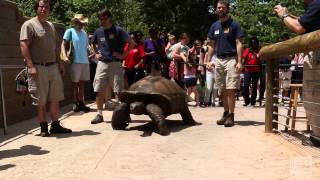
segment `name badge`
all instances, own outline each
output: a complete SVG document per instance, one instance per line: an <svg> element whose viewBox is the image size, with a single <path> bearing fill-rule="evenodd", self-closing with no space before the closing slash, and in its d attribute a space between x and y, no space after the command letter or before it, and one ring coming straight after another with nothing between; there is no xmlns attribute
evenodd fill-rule
<svg viewBox="0 0 320 180"><path fill-rule="evenodd" d="M219 35L219 30L215 30L214 33L214 35Z"/></svg>
<svg viewBox="0 0 320 180"><path fill-rule="evenodd" d="M230 28L224 28L224 33L227 34L230 32Z"/></svg>
<svg viewBox="0 0 320 180"><path fill-rule="evenodd" d="M115 37L115 35L113 34L109 34L109 39L114 39Z"/></svg>
<svg viewBox="0 0 320 180"><path fill-rule="evenodd" d="M105 40L106 42L105 37L104 37L100 38L101 43L102 42L105 42Z"/></svg>

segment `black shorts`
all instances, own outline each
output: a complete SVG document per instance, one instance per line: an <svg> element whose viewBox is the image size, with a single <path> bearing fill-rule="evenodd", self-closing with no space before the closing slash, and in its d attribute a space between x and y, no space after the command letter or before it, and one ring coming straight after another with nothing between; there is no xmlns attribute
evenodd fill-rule
<svg viewBox="0 0 320 180"><path fill-rule="evenodd" d="M187 88L192 87L197 85L197 78L195 77L191 78L184 78L185 85Z"/></svg>

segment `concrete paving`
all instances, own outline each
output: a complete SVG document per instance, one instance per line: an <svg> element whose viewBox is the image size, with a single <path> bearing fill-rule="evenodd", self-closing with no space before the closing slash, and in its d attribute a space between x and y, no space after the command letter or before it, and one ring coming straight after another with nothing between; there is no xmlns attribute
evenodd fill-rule
<svg viewBox="0 0 320 180"><path fill-rule="evenodd" d="M9 127L7 136L0 135L0 179L20 179L24 180L29 179L78 179L137 180L216 180L230 180L291 179L320 179L320 151L314 148L304 147L299 143L295 143L277 134L264 134L264 108L256 107L242 107L238 101L236 112L236 126L229 128L216 125L215 120L219 119L223 111L222 107L208 108L190 107L194 118L203 125L190 127L182 125L178 115L173 115L167 118L172 133L168 136L162 136L152 131L148 125L150 119L146 116L132 116L133 122L126 131L113 131L110 122L112 111L104 111L105 123L91 125L90 120L94 118L96 112L84 113L70 113L71 106L64 107L62 121L64 126L71 128L74 132L69 135L57 135L45 138L37 136L39 130L36 120L32 119ZM92 108L96 108L93 103Z"/></svg>

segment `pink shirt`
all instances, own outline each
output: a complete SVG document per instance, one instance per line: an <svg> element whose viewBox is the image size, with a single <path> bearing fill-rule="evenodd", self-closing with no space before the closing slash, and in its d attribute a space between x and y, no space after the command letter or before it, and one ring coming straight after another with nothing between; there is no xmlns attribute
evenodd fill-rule
<svg viewBox="0 0 320 180"><path fill-rule="evenodd" d="M192 78L196 77L196 72L197 66L195 65L191 65L185 64L184 67L184 78Z"/></svg>

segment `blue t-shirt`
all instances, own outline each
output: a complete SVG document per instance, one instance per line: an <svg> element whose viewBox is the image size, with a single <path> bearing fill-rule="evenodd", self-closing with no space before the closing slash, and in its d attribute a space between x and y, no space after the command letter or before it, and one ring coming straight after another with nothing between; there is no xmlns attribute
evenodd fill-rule
<svg viewBox="0 0 320 180"><path fill-rule="evenodd" d="M320 1L318 0L313 0L307 7L307 8L303 16L301 16L298 20L303 27L305 28L307 33L310 32L320 29Z"/></svg>
<svg viewBox="0 0 320 180"><path fill-rule="evenodd" d="M244 33L241 29L240 24L235 21L231 18L227 19L229 20L223 22L219 21L219 20L212 24L212 25L209 30L208 34L208 38L209 38L215 41L215 45L216 49L215 50L217 57L222 58L228 57L237 56L236 41L237 38L239 38L243 37Z"/></svg>
<svg viewBox="0 0 320 180"><path fill-rule="evenodd" d="M63 39L69 42L70 41L72 41L72 44L74 48L73 55L73 63L85 64L89 64L88 55L88 49L87 51L88 43L88 38L87 34L84 30L78 31L73 28L70 28L69 30L68 28L64 34Z"/></svg>
<svg viewBox="0 0 320 180"><path fill-rule="evenodd" d="M126 42L128 42L129 36L129 34L121 28L117 26L113 26L109 29L105 29L102 27L98 28L95 32L93 38L93 44L97 44L98 46L98 52L99 50L103 57L103 61L113 60L112 53L113 52L117 52L121 54L123 53L124 47Z"/></svg>

